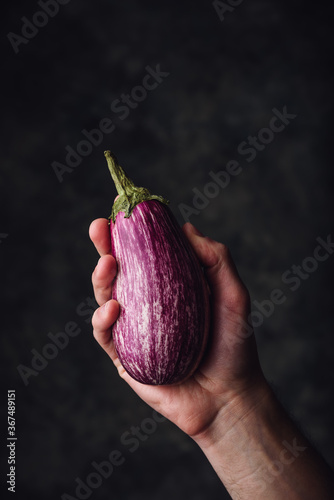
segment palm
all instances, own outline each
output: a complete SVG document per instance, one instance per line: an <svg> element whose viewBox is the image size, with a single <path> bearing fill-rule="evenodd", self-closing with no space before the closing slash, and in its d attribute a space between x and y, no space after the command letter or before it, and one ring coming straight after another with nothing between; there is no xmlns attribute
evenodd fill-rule
<svg viewBox="0 0 334 500"><path fill-rule="evenodd" d="M211 293L211 301L212 311L210 336L207 351L200 366L192 376L181 384L170 386L152 386L144 385L132 379L122 366L116 355L111 335L111 325L118 317L118 304L114 301L110 301L108 312L104 317L99 309L95 314L93 320L95 337L117 366L119 373L143 400L174 423L189 435L193 436L199 433L213 420L220 408L228 402L234 389L245 390L252 380L260 371L253 337L244 334L245 322L249 306L248 295L238 276L233 264L224 247L208 238L200 238L190 231L190 226L186 225L185 232L206 271ZM96 298L100 306L111 298L111 281L116 271L114 260L110 254L110 240L108 227L105 219L99 219L91 224L90 235L99 253L103 256L97 270L93 274L93 281ZM224 261L218 252L225 252Z"/></svg>
<svg viewBox="0 0 334 500"><path fill-rule="evenodd" d="M120 374L143 400L174 423L190 436L194 436L206 428L216 415L219 409L228 402L230 395L238 385L238 390L245 390L252 384L252 377L255 372L253 368L257 360L250 355L254 350L253 339L248 339L243 343L232 346L232 359L230 349L222 344L218 350L219 336L215 337L215 331L211 329L212 336L208 351L200 367L191 377L181 384L173 386L147 386L133 380L125 371L117 359L116 364ZM226 327L229 321L224 321Z"/></svg>
<svg viewBox="0 0 334 500"><path fill-rule="evenodd" d="M173 422L185 432L190 435L194 435L198 433L207 421L211 419L213 412L210 401L210 396L194 378L192 377L182 384L175 386L146 386L135 381L126 374L124 378L140 397L153 408Z"/></svg>

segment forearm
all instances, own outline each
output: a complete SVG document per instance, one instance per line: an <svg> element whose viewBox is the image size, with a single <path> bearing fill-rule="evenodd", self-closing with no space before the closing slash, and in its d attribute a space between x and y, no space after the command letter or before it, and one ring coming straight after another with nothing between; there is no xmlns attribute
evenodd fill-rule
<svg viewBox="0 0 334 500"><path fill-rule="evenodd" d="M276 500L280 499L299 500L330 500L334 498L334 484L331 470L286 414L267 385L263 384L254 395L234 398L230 405L223 408L209 429L194 438L209 460L232 497L234 499Z"/></svg>

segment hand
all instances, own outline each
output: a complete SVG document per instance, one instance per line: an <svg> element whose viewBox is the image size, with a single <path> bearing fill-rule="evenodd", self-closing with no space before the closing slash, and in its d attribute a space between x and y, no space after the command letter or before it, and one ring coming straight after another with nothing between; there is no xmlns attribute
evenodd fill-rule
<svg viewBox="0 0 334 500"><path fill-rule="evenodd" d="M95 312L92 319L95 339L111 358L121 376L145 402L173 422L192 438L203 435L215 420L218 414L222 415L227 408L231 410L244 395L255 393L257 388L265 385L258 359L254 336L247 320L250 310L250 301L248 292L241 280L227 248L222 244L202 235L189 223L184 225L183 230L204 269L210 290L211 314L211 325L208 345L204 358L195 373L183 383L170 386L148 386L135 381L123 368L117 356L112 339L112 325L117 319L119 312L119 305L115 300L111 300L112 284L117 268L115 260L111 254L110 230L106 219L98 219L92 222L89 231L90 237L101 257L92 275L92 279L96 300L100 307Z"/></svg>

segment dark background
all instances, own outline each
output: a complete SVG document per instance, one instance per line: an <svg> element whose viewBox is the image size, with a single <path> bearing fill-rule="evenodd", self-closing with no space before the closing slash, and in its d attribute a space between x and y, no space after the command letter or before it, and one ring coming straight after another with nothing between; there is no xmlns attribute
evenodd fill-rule
<svg viewBox="0 0 334 500"><path fill-rule="evenodd" d="M333 412L333 255L292 292L282 282L282 273L312 254L318 238L333 233L332 165L333 47L331 7L323 4L275 0L245 0L221 22L211 2L71 0L26 44L21 44L16 55L7 37L7 32L21 33L23 15L30 19L40 8L36 2L11 2L3 19L2 41L4 50L2 77L1 234L0 244L2 297L2 402L6 403L7 389L16 389L17 419L17 498L58 499L64 492L74 496L76 477L84 479L93 471L91 462L105 460L114 448L121 451L126 461L91 494L94 499L212 499L229 498L210 465L195 444L171 423L165 421L132 453L121 442L121 436L153 413L121 380L108 357L94 341L88 316L78 316L76 307L92 295L91 274L98 256L87 235L91 220L109 215L115 192L102 151L110 148L135 181L168 198L180 223L184 223L178 207L181 202L192 206L193 187L201 191L210 179L209 172L223 170L230 159L238 160L244 169L207 207L189 219L204 233L228 245L254 300L267 300L273 287L282 289L288 298L256 331L263 370L287 408L333 467L334 463ZM82 332L25 386L16 368L20 364L30 366L33 348L40 352L49 341L48 334L63 331L67 321L76 321ZM65 173L60 184L50 164L55 161L65 163L66 145L74 148L83 138L82 129L92 130L105 116L112 119L116 127L71 173ZM238 152L238 144L268 125L274 108L284 109L298 116L250 164ZM124 120L110 110L110 103L143 82L146 66L157 67L171 74ZM4 463L1 482L8 470ZM6 434L6 416L1 424Z"/></svg>

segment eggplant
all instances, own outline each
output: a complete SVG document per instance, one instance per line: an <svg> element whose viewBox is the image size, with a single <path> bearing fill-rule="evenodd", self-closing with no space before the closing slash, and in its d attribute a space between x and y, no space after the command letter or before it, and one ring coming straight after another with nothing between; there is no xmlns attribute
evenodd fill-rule
<svg viewBox="0 0 334 500"><path fill-rule="evenodd" d="M110 217L111 241L111 250L117 264L117 273L113 283L112 298L120 303L120 313L112 329L113 339L117 354L122 365L132 378L144 384L155 385L175 384L183 381L193 374L202 359L207 342L209 326L209 310L208 289L201 266L188 241L163 197L152 195L148 189L135 186L110 151L105 151L105 156L118 193L112 208Z"/></svg>

